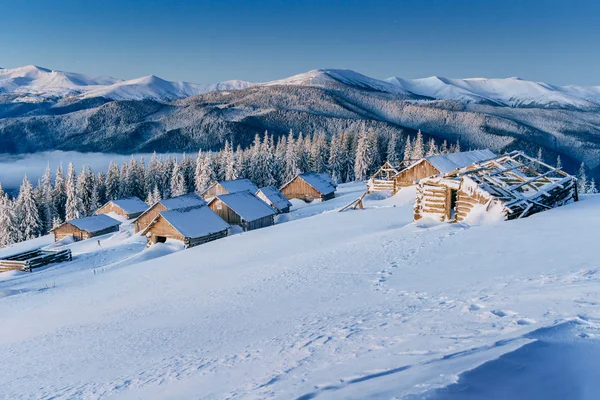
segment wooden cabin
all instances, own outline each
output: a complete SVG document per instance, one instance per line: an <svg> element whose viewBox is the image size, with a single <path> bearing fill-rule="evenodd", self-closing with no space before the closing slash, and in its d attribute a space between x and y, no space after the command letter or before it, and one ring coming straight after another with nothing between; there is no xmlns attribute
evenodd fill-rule
<svg viewBox="0 0 600 400"><path fill-rule="evenodd" d="M478 162L484 161L496 157L496 154L487 149L482 150L477 150L426 157L414 163L398 173L393 177L394 185L393 193L397 193L402 187L412 186L422 179L438 175L444 175Z"/></svg>
<svg viewBox="0 0 600 400"><path fill-rule="evenodd" d="M224 220L232 225L239 225L244 231L248 231L274 225L274 217L276 213L273 209L251 192L243 191L234 193L219 195L213 198L207 205Z"/></svg>
<svg viewBox="0 0 600 400"><path fill-rule="evenodd" d="M51 231L54 235L56 242L66 237L71 236L77 241L86 239L118 231L121 222L114 219L104 214L87 217L68 221L53 229Z"/></svg>
<svg viewBox="0 0 600 400"><path fill-rule="evenodd" d="M207 200L221 194L228 194L235 193L241 191L248 191L252 193L256 193L258 191L258 187L252 182L248 179L244 178L239 178L241 179L222 181L213 183L211 186L202 193L202 197Z"/></svg>
<svg viewBox="0 0 600 400"><path fill-rule="evenodd" d="M388 190L392 192L394 191L394 177L399 173L399 167L392 165L389 161L385 161L385 162L369 180L367 183L368 186L368 190L371 194L373 192L384 191Z"/></svg>
<svg viewBox="0 0 600 400"><path fill-rule="evenodd" d="M141 233L147 237L148 245L165 242L168 239L181 240L184 244L185 248L189 248L225 237L230 225L209 208L204 205L162 211L155 218Z"/></svg>
<svg viewBox="0 0 600 400"><path fill-rule="evenodd" d="M277 214L284 213L288 213L292 205L286 197L276 188L272 186L268 186L259 189L256 193L256 196L270 206Z"/></svg>
<svg viewBox="0 0 600 400"><path fill-rule="evenodd" d="M170 210L195 206L206 205L205 201L194 193L189 193L184 195L158 201L139 216L133 221L134 229L136 233L144 230L156 217L160 212Z"/></svg>
<svg viewBox="0 0 600 400"><path fill-rule="evenodd" d="M280 190L283 195L288 199L300 199L309 202L318 199L325 201L335 197L336 186L328 175L324 173L309 172L298 175L290 181L282 186Z"/></svg>
<svg viewBox="0 0 600 400"><path fill-rule="evenodd" d="M95 212L95 215L114 213L123 217L129 220L137 217L150 207L143 201L136 197L114 200L109 201L101 207Z"/></svg>
<svg viewBox="0 0 600 400"><path fill-rule="evenodd" d="M427 178L420 181L417 187L417 197L415 205L415 220L428 216L442 221L455 222L463 221L476 214L488 212L493 209L499 211L506 220L525 217L535 213L563 205L572 200L577 201L576 179L563 171L548 165L521 152L516 151L484 162L478 163L442 176Z"/></svg>

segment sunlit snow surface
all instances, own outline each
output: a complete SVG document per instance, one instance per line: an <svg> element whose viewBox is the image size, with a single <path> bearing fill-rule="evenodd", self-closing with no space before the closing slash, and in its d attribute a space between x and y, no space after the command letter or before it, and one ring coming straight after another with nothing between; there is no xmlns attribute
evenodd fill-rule
<svg viewBox="0 0 600 400"><path fill-rule="evenodd" d="M483 384L492 399L499 382L485 383L491 372L498 373L507 388L516 389L524 382L501 365L551 340L557 343L532 359L548 366L548 376L559 374L563 380L583 370L583 365L572 365L576 357L592 371L598 370L595 353L600 301L600 266L597 255L597 228L600 224L600 196L582 196L584 201L508 223L477 217L473 225L412 222L414 189L404 189L396 196L368 195L363 211L334 212L364 192L363 184L341 185L334 200L307 204L298 202L274 227L241 233L182 252L175 241L145 250L145 240L124 227L118 234L73 244L74 262L51 266L32 273L12 274L0 280L0 362L4 368L0 380L0 398L104 398L143 399L162 398L323 399L414 398L450 399L456 384L471 391ZM538 382L535 366L521 364L524 372L531 371L531 382ZM587 399L584 392L576 392L571 399ZM570 337L577 344L573 353L568 346ZM38 240L34 247L51 241L47 238ZM551 327L557 327L561 334L553 337Z"/></svg>

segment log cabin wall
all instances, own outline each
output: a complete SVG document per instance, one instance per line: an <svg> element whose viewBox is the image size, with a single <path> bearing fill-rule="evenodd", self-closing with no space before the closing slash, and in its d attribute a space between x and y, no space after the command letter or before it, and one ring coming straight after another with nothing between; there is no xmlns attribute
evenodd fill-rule
<svg viewBox="0 0 600 400"><path fill-rule="evenodd" d="M223 219L231 225L238 225L242 226L242 220L240 216L234 211L219 199L214 199L209 205L209 207Z"/></svg>
<svg viewBox="0 0 600 400"><path fill-rule="evenodd" d="M227 194L229 193L221 184L217 183L215 183L205 191L202 195L203 198L206 199L212 198L222 194Z"/></svg>
<svg viewBox="0 0 600 400"><path fill-rule="evenodd" d="M151 237L162 237L175 239L183 241L185 238L170 224L161 216L157 218L157 219L148 230L147 233L151 233Z"/></svg>
<svg viewBox="0 0 600 400"><path fill-rule="evenodd" d="M398 173L394 178L394 194L398 191L403 187L411 186L415 184L416 181L439 174L441 172L437 169L425 159L424 159L419 162L408 168Z"/></svg>
<svg viewBox="0 0 600 400"><path fill-rule="evenodd" d="M77 241L82 240L90 239L90 238L118 231L119 227L118 226L110 227L100 231L91 233L80 229L69 223L65 223L53 231L56 242L66 237L71 236Z"/></svg>
<svg viewBox="0 0 600 400"><path fill-rule="evenodd" d="M246 225L245 230L249 231L250 230L258 229L274 225L274 215L270 215L253 221L246 222Z"/></svg>
<svg viewBox="0 0 600 400"><path fill-rule="evenodd" d="M422 183L417 186L417 194L415 208L414 219L418 220L424 217L426 214L431 217L439 219L441 221L449 220L451 216L450 204L451 200L451 189L443 185L431 183Z"/></svg>
<svg viewBox="0 0 600 400"><path fill-rule="evenodd" d="M136 233L137 233L147 228L158 215L160 212L168 210L165 206L160 203L157 203L153 206L134 221L134 229Z"/></svg>
<svg viewBox="0 0 600 400"><path fill-rule="evenodd" d="M136 217L134 216L129 216L122 208L111 202L109 202L100 208L94 213L95 215L106 214L113 212L114 213L122 216L128 219ZM137 216L140 214L136 215Z"/></svg>
<svg viewBox="0 0 600 400"><path fill-rule="evenodd" d="M283 195L288 199L300 199L306 201L312 201L316 199L327 200L334 197L334 194L324 196L300 177L296 177L289 183L280 190Z"/></svg>

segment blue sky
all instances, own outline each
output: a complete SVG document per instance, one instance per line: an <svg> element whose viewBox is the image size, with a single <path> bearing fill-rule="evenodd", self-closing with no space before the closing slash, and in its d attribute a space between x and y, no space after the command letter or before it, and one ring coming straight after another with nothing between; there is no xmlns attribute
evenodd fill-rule
<svg viewBox="0 0 600 400"><path fill-rule="evenodd" d="M258 1L154 1L0 0L0 66L6 68L34 64L60 70L110 76L126 79L152 74L168 79L204 83L230 79L261 81L277 79L318 68L347 68L378 78L397 76L412 78L436 75L450 77L507 77L514 76L557 84L600 85L599 67L600 61L600 5L598 1L456 0L432 1L421 0L321 1L312 0Z"/></svg>

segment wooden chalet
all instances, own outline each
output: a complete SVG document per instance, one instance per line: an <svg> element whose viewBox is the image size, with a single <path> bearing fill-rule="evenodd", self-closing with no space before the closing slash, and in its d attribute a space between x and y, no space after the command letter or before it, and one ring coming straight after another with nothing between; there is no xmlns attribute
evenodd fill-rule
<svg viewBox="0 0 600 400"><path fill-rule="evenodd" d="M165 242L168 238L182 241L186 248L193 247L208 242L222 238L227 236L228 229L231 226L209 208L204 205L161 211L154 219L141 233L147 237L148 245Z"/></svg>
<svg viewBox="0 0 600 400"><path fill-rule="evenodd" d="M222 181L213 183L213 184L201 194L204 199L209 199L214 197L218 195L235 193L241 191L248 191L252 193L256 193L258 191L258 187L254 183L248 179L244 178L239 178L241 179Z"/></svg>
<svg viewBox="0 0 600 400"><path fill-rule="evenodd" d="M388 190L392 192L394 191L394 178L398 173L401 168L393 165L388 161L386 161L369 180L367 183L368 187L368 192L375 192Z"/></svg>
<svg viewBox="0 0 600 400"><path fill-rule="evenodd" d="M134 229L136 233L144 230L156 217L160 212L170 210L195 206L206 205L206 202L199 196L193 193L183 195L158 201L139 216L133 221Z"/></svg>
<svg viewBox="0 0 600 400"><path fill-rule="evenodd" d="M394 184L393 192L396 193L403 187L412 186L422 179L438 175L444 175L478 162L484 161L496 157L496 154L487 149L483 150L477 150L425 157L397 173L393 178Z"/></svg>
<svg viewBox="0 0 600 400"><path fill-rule="evenodd" d="M243 191L234 193L219 195L213 198L207 205L224 220L232 225L239 225L245 231L252 230L274 225L274 217L276 213L271 207L252 193L247 191Z"/></svg>
<svg viewBox="0 0 600 400"><path fill-rule="evenodd" d="M417 220L427 216L450 222L461 222L474 213L488 212L492 209L500 209L506 220L525 217L535 213L563 205L572 200L577 201L576 179L564 172L528 156L521 152L516 151L499 157L469 166L442 176L427 178L420 181L417 187L417 195L414 218Z"/></svg>
<svg viewBox="0 0 600 400"><path fill-rule="evenodd" d="M114 213L123 217L129 220L137 217L150 207L143 201L136 197L114 200L109 201L101 207L95 212L95 215Z"/></svg>
<svg viewBox="0 0 600 400"><path fill-rule="evenodd" d="M336 186L331 179L326 173L307 172L298 175L290 181L282 186L280 190L283 195L288 199L300 199L309 202L318 199L323 201L331 199L335 197Z"/></svg>
<svg viewBox="0 0 600 400"><path fill-rule="evenodd" d="M256 193L257 197L262 200L272 208L279 214L282 213L288 213L292 204L278 189L272 186L268 186L259 189Z"/></svg>
<svg viewBox="0 0 600 400"><path fill-rule="evenodd" d="M72 236L74 240L78 241L118 231L121 222L104 214L87 217L68 221L55 228L51 231L54 235L56 242L66 237Z"/></svg>

